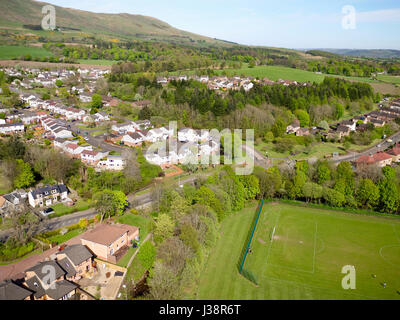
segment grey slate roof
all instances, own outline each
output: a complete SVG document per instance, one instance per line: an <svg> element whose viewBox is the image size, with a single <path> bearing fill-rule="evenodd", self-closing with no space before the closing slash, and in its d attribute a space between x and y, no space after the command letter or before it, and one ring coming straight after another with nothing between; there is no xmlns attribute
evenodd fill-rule
<svg viewBox="0 0 400 320"><path fill-rule="evenodd" d="M0 282L0 300L23 300L28 297L32 294L32 292L16 284L10 280L5 280L7 281Z"/></svg>
<svg viewBox="0 0 400 320"><path fill-rule="evenodd" d="M52 194L52 191L56 190L56 193L59 193L68 192L68 190L66 186L62 184L63 185L48 185L45 187L36 189L31 192L34 199L37 199L39 194L40 195L47 196Z"/></svg>
<svg viewBox="0 0 400 320"><path fill-rule="evenodd" d="M48 270L47 270L43 268L48 266L53 267L55 271L55 274L56 280L67 273L56 263L58 262L51 260L53 261L48 261L40 262L34 266L26 270L27 273L27 271L31 271L35 273L40 280L44 280L43 279L47 274L48 276Z"/></svg>
<svg viewBox="0 0 400 320"><path fill-rule="evenodd" d="M67 272L66 276L69 277L73 277L76 275L76 271L71 262L68 258L63 258L65 259L57 260L57 262L62 268L63 269Z"/></svg>
<svg viewBox="0 0 400 320"><path fill-rule="evenodd" d="M57 254L64 254L77 266L81 264L83 262L93 257L92 253L86 248L86 246L79 244L75 245L68 246L62 251Z"/></svg>

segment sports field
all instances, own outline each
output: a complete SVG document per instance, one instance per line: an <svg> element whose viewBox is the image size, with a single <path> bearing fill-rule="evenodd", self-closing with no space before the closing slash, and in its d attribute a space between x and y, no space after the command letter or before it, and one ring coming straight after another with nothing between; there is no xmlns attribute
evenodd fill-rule
<svg viewBox="0 0 400 320"><path fill-rule="evenodd" d="M201 276L198 294L198 299L297 299L400 299L400 219L383 217L349 214L342 212L280 204L265 204L252 242L251 250L244 267L253 273L257 280L258 286L238 274L237 263L252 221L256 208L249 208L224 220L221 229L220 239L209 257L206 267ZM344 276L341 272L345 265L356 266L356 290L344 290L341 284ZM387 286L383 287L385 281Z"/></svg>

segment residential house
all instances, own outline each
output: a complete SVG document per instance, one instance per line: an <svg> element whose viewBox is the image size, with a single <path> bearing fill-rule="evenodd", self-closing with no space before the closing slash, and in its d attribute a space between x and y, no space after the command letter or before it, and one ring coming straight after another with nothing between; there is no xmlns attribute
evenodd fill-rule
<svg viewBox="0 0 400 320"><path fill-rule="evenodd" d="M387 152L388 154L392 156L393 162L400 162L400 146L398 143L397 145L392 148L392 149Z"/></svg>
<svg viewBox="0 0 400 320"><path fill-rule="evenodd" d="M109 152L101 152L90 150L83 150L81 154L81 161L89 165L97 165L101 159L107 157L108 153Z"/></svg>
<svg viewBox="0 0 400 320"><path fill-rule="evenodd" d="M23 190L18 190L11 193L0 196L0 214L7 217L11 212L20 208L22 208L27 198L27 193Z"/></svg>
<svg viewBox="0 0 400 320"><path fill-rule="evenodd" d="M39 263L25 271L24 285L32 291L34 300L69 300L74 296L78 287L77 285L69 281L65 280L66 271L62 269L60 265L55 261L51 260L49 261L39 262ZM54 279L50 278L48 273L54 274Z"/></svg>
<svg viewBox="0 0 400 320"><path fill-rule="evenodd" d="M135 133L131 133L124 135L121 141L124 145L128 146L133 147L141 146L144 140L144 135L139 132L133 132Z"/></svg>
<svg viewBox="0 0 400 320"><path fill-rule="evenodd" d="M61 201L68 201L68 190L65 185L61 184L62 185L48 185L42 188L38 188L33 190L28 193L28 198L29 204L33 207L42 207L46 206L47 207L52 205Z"/></svg>
<svg viewBox="0 0 400 320"><path fill-rule="evenodd" d="M310 129L308 128L301 128L296 131L296 136L306 136L310 135Z"/></svg>
<svg viewBox="0 0 400 320"><path fill-rule="evenodd" d="M89 251L87 247L81 244L77 244L61 248L61 251L56 254L56 262L60 265L62 269L66 271L66 279L70 281L76 281L81 279L85 274L89 274L93 272L93 259L94 255Z"/></svg>
<svg viewBox="0 0 400 320"><path fill-rule="evenodd" d="M351 120L342 121L340 124L340 126L345 126L351 129L349 130L351 131L356 131L356 120L355 122L352 118Z"/></svg>
<svg viewBox="0 0 400 320"><path fill-rule="evenodd" d="M12 281L10 280L6 280L1 282L0 283L0 300L8 300L12 301L25 300L30 300L33 293L33 292L23 287L18 285Z"/></svg>
<svg viewBox="0 0 400 320"><path fill-rule="evenodd" d="M389 154L384 152L380 152L373 155L367 156L366 155L362 156L358 159L355 162L357 167L361 166L370 165L374 164L381 168L392 164L393 160L392 156Z"/></svg>
<svg viewBox="0 0 400 320"><path fill-rule="evenodd" d="M108 155L107 158L98 162L97 167L102 170L106 170L119 171L123 170L125 165L125 162L122 156L116 155Z"/></svg>
<svg viewBox="0 0 400 320"><path fill-rule="evenodd" d="M111 225L105 224L100 224L95 227L95 229L89 231L84 234L81 239L81 243L89 248L89 250L95 254L99 258L116 264L120 258L126 253L127 249L133 245L135 240L139 240L139 229L133 226L122 224Z"/></svg>
<svg viewBox="0 0 400 320"><path fill-rule="evenodd" d="M25 131L25 127L23 123L8 123L4 124L0 124L0 134L7 134L22 133Z"/></svg>
<svg viewBox="0 0 400 320"><path fill-rule="evenodd" d="M286 130L287 134L295 133L299 130L300 130L301 126L300 128L300 121L296 119L288 126L287 126Z"/></svg>
<svg viewBox="0 0 400 320"><path fill-rule="evenodd" d="M341 125L339 125L336 130L337 134L339 139L343 139L342 138L350 135L351 129L349 126Z"/></svg>

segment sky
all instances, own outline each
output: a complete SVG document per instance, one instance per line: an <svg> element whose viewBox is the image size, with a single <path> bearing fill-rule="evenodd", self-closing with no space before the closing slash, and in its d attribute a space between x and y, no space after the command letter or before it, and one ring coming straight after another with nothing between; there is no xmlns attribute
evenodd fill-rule
<svg viewBox="0 0 400 320"><path fill-rule="evenodd" d="M259 0L246 1L240 0L118 0L42 0L59 6L103 13L123 13L140 14L160 19L179 29L210 37L236 42L241 44L290 48L335 48L358 49L400 49L400 0ZM346 6L353 6L355 14L351 14L353 10L347 11Z"/></svg>

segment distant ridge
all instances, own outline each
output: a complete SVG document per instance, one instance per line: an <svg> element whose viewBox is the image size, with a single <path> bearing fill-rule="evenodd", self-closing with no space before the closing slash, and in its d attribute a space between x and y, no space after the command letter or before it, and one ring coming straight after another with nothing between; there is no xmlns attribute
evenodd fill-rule
<svg viewBox="0 0 400 320"><path fill-rule="evenodd" d="M114 14L96 13L74 9L60 7L53 5L56 9L57 27L65 31L85 32L99 37L104 36L113 37L124 40L154 40L184 43L217 44L223 44L227 45L229 42L210 38L177 29L162 21L152 17L124 13L118 14ZM39 30L43 16L41 11L43 6L49 3L29 0L0 0L0 27L13 28L22 28L28 31Z"/></svg>
<svg viewBox="0 0 400 320"><path fill-rule="evenodd" d="M341 55L346 56L358 57L375 58L388 58L386 59L395 58L400 58L400 50L390 49L329 49L323 48L325 49L321 49L309 50L312 51L323 51Z"/></svg>

